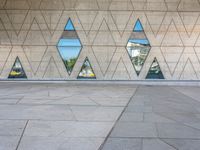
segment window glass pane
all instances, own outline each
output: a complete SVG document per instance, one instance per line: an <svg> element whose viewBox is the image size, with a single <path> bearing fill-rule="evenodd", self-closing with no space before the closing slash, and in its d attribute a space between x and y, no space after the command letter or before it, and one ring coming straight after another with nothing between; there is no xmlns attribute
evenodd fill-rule
<svg viewBox="0 0 200 150"><path fill-rule="evenodd" d="M72 19L69 19L66 26L65 25L65 30L66 30L70 31L75 30L75 29L71 20Z"/></svg>
<svg viewBox="0 0 200 150"><path fill-rule="evenodd" d="M8 78L27 78L27 77L24 70L18 57L17 57L13 66L10 73Z"/></svg>
<svg viewBox="0 0 200 150"><path fill-rule="evenodd" d="M146 79L164 79L164 77L159 65L156 58L155 58L151 66L147 75Z"/></svg>
<svg viewBox="0 0 200 150"><path fill-rule="evenodd" d="M137 31L135 32L139 31L143 31L143 28L141 23L139 19L138 19L136 23L133 31Z"/></svg>
<svg viewBox="0 0 200 150"><path fill-rule="evenodd" d="M76 32L73 24L71 20L72 19L69 19L66 26L65 27L62 38L60 39L57 45L57 48L62 59L69 75L70 75L74 67L79 55L82 48L82 45L78 36Z"/></svg>
<svg viewBox="0 0 200 150"><path fill-rule="evenodd" d="M88 59L86 58L83 65L79 74L78 79L96 79L96 76L94 72Z"/></svg>
<svg viewBox="0 0 200 150"><path fill-rule="evenodd" d="M145 34L141 23L138 18L133 31L130 38L129 39L127 45L128 54L129 54L131 61L134 67L137 74L138 75L139 75L144 64L151 48L149 41L146 36Z"/></svg>

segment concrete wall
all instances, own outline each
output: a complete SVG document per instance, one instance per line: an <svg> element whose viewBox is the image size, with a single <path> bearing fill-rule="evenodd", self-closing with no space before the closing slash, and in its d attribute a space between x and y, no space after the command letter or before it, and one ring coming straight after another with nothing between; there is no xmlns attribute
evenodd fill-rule
<svg viewBox="0 0 200 150"><path fill-rule="evenodd" d="M0 79L6 79L11 69L16 57L18 56L29 79L76 79L76 78L87 55L92 65L94 71L98 80L137 80L144 79L155 56L160 65L162 71L166 79L171 80L181 80L200 79L200 2L197 0L0 0ZM56 45L63 31L69 17L72 19L77 32L83 46L82 50L71 76L69 76L59 55ZM139 77L136 74L126 49L126 45L132 31L135 23L138 18L139 18L152 47L148 57Z"/></svg>

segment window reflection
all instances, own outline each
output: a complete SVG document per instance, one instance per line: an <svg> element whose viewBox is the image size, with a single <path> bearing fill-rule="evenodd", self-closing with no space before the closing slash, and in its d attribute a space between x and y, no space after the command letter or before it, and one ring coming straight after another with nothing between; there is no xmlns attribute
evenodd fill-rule
<svg viewBox="0 0 200 150"><path fill-rule="evenodd" d="M147 75L146 79L164 79L164 77L159 65L156 58L155 58L151 66Z"/></svg>
<svg viewBox="0 0 200 150"><path fill-rule="evenodd" d="M24 70L18 57L17 57L11 71L8 78L27 78L27 77Z"/></svg>
<svg viewBox="0 0 200 150"><path fill-rule="evenodd" d="M143 66L151 48L150 44L145 34L141 23L138 18L130 38L129 39L127 46L127 49L131 60L137 74L138 76Z"/></svg>
<svg viewBox="0 0 200 150"><path fill-rule="evenodd" d="M69 74L70 75L78 58L80 52L82 48L82 46L76 31L72 22L70 18L69 19L66 25L63 33L57 45L57 47L67 70Z"/></svg>
<svg viewBox="0 0 200 150"><path fill-rule="evenodd" d="M94 72L88 59L89 58L86 58L83 65L79 74L78 79L96 79L95 73Z"/></svg>

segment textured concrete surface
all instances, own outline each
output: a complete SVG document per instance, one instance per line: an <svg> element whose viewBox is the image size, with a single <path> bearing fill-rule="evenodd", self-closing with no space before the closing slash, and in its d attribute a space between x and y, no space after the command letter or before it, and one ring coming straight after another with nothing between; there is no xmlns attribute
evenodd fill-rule
<svg viewBox="0 0 200 150"><path fill-rule="evenodd" d="M7 79L8 75L17 56L18 56L29 79L67 79L72 80L77 78L86 57L90 60L93 69L98 80L140 80L145 78L155 56L158 61L164 76L168 80L200 80L200 27L200 4L199 0L0 0L0 79ZM63 32L65 25L70 17L72 21L83 46L79 57L71 75L69 76L56 47L57 44ZM152 48L139 76L137 76L126 49L126 45L137 20L139 18Z"/></svg>
<svg viewBox="0 0 200 150"><path fill-rule="evenodd" d="M0 150L199 150L200 142L200 106L199 95L200 87L195 87L155 86L111 84L65 83L11 83L1 82L0 87Z"/></svg>

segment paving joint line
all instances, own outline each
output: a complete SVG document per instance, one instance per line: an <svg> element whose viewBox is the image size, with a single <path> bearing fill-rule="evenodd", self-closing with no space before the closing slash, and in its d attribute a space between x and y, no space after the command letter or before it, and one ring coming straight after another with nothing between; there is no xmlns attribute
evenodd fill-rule
<svg viewBox="0 0 200 150"><path fill-rule="evenodd" d="M190 98L195 101L198 102L199 102L199 101L190 96L185 94L186 93L183 93L176 89L176 87L169 87L174 90L178 93L185 96L186 97ZM198 86L197 88L199 88ZM178 85L178 87L179 87L179 86Z"/></svg>
<svg viewBox="0 0 200 150"><path fill-rule="evenodd" d="M163 142L176 150L180 150L179 149L172 145L166 142L166 141L161 138L158 139L161 140Z"/></svg>
<svg viewBox="0 0 200 150"><path fill-rule="evenodd" d="M15 150L18 150L20 144L25 131L29 121L28 119L25 125L19 140Z"/></svg>
<svg viewBox="0 0 200 150"><path fill-rule="evenodd" d="M115 122L113 126L110 131L101 145L98 150L103 150L103 148L106 143L106 142L110 136L112 132L116 126L120 119L124 113L129 104L137 92L137 91L139 87L138 85L134 92L132 96L130 98L128 102L122 111L118 118Z"/></svg>

